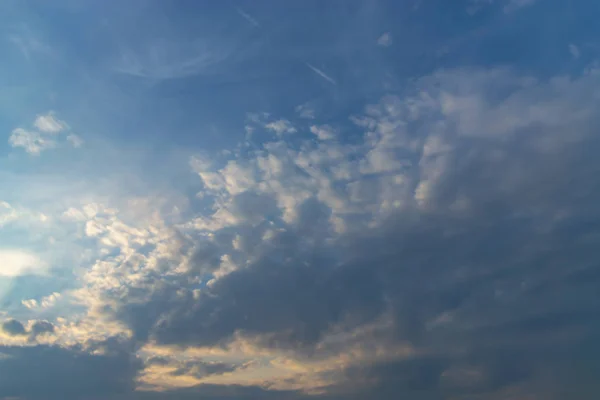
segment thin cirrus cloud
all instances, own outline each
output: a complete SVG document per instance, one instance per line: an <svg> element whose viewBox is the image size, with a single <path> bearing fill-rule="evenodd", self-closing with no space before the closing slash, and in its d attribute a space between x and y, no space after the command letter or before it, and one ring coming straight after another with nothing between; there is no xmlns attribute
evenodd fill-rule
<svg viewBox="0 0 600 400"><path fill-rule="evenodd" d="M186 43L158 40L131 48L123 47L117 60L112 67L114 72L141 78L164 80L177 79L199 75L219 73L219 69L232 55L232 50L227 48L225 44L221 45L205 40L199 39Z"/></svg>
<svg viewBox="0 0 600 400"><path fill-rule="evenodd" d="M296 12L262 6L198 8L149 7L149 13L160 9L170 36L161 40L144 25L130 38L121 31L115 52L85 48L103 60L84 74L119 90L120 111L91 95L67 106L73 91L82 96L87 88L76 73L47 109L68 111L38 115L6 129L10 146L34 154L83 144L74 132L85 121L106 120L89 128L89 143L79 157L5 157L0 174L0 292L0 398L55 399L340 399L584 399L597 397L600 274L596 265L599 232L598 145L600 74L592 46L576 56L572 43L587 44L585 32L556 45L565 59L554 69L501 51L492 56L472 49L497 44L498 34L521 34L547 25L535 23L534 12L549 3L466 1L443 9L467 24L439 27L437 8L384 1L364 8L304 5L300 22ZM208 90L193 77L232 73L226 66L235 56L194 32L196 15L254 40L270 43L239 62L247 71L262 70L260 81L233 80ZM94 16L72 9L85 22L76 27L84 44L105 19L118 28L121 15L137 15L137 7L95 9ZM474 47L454 48L433 64L424 52L417 61L405 37L438 50L448 43L467 43L474 30L479 34ZM306 15L320 19L306 31ZM314 65L330 65L336 79ZM206 131L224 135L219 146ZM116 77L115 72L156 82ZM512 21L500 29L489 21ZM331 28L353 26L351 34ZM205 122L189 116L199 110ZM394 37L383 33L394 25ZM397 21L410 8L410 18ZM465 16L470 5L478 10Z"/></svg>
<svg viewBox="0 0 600 400"><path fill-rule="evenodd" d="M377 44L380 46L384 47L388 47L392 45L393 44L393 40L392 36L390 32L385 32L387 33L383 33L377 40Z"/></svg>
<svg viewBox="0 0 600 400"><path fill-rule="evenodd" d="M483 9L488 6L498 5L502 7L503 11L508 14L526 7L534 5L538 0L471 0L468 2L467 13L473 14Z"/></svg>

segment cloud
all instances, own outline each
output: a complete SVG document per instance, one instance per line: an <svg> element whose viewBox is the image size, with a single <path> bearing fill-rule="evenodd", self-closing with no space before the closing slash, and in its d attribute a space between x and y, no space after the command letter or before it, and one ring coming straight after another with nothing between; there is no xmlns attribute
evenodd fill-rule
<svg viewBox="0 0 600 400"><path fill-rule="evenodd" d="M569 44L569 51L572 56L574 59L578 59L579 58L581 54L579 49L576 45L572 44Z"/></svg>
<svg viewBox="0 0 600 400"><path fill-rule="evenodd" d="M269 363L279 363L282 375L271 375L277 369L253 366L215 376L192 372L188 367L171 377L173 367L155 365L146 372L145 385L168 370L169 382L178 387L204 382L222 382L331 393L379 393L383 399L403 394L499 396L513 386L523 393L564 372L557 359L545 365L540 357L551 349L578 350L599 330L592 319L598 282L593 266L597 191L588 184L599 170L594 156L597 97L594 75L586 73L576 78L533 79L506 69L458 69L441 71L415 81L405 97L386 96L350 120L363 134L360 144L305 140L298 145L279 138L224 162L199 158L193 164L210 211L179 226L177 235L161 229L128 226L114 213L94 212L86 223L88 235L121 252L98 262L86 276L86 297L94 302L95 318L115 318L132 330L134 340L182 350L201 348L208 352L245 343L242 360L268 354ZM390 352L390 348L410 348L410 352ZM388 352L372 346L383 342ZM267 374L250 380L253 372ZM305 372L291 374L293 367Z"/></svg>
<svg viewBox="0 0 600 400"><path fill-rule="evenodd" d="M30 332L31 337L33 338L37 338L37 336L47 334L53 334L55 331L55 326L51 323L47 321L36 321L32 326Z"/></svg>
<svg viewBox="0 0 600 400"><path fill-rule="evenodd" d="M10 136L8 142L12 147L18 147L22 148L28 153L36 156L47 150L59 147L66 141L70 146L77 148L83 144L83 140L78 136L71 133L67 136L65 141L58 138L58 134L70 130L70 127L63 121L55 117L55 113L51 111L42 115L38 115L32 124L38 131L22 129L24 128L17 128L12 131Z"/></svg>
<svg viewBox="0 0 600 400"><path fill-rule="evenodd" d="M84 143L84 142L78 135L72 134L66 137L67 142L71 144L73 146L71 147L77 148L81 147Z"/></svg>
<svg viewBox="0 0 600 400"><path fill-rule="evenodd" d="M161 390L170 389L170 390L197 386L203 383L203 379L210 376L221 375L234 371L241 366L233 364L228 364L220 362L210 362L199 360L188 360L184 361L161 356L154 356L146 360L144 369L137 380L139 385L146 390L157 389Z"/></svg>
<svg viewBox="0 0 600 400"><path fill-rule="evenodd" d="M331 140L335 138L336 136L334 129L331 126L327 125L322 125L320 126L314 125L310 127L310 131L314 134L320 139L318 140Z"/></svg>
<svg viewBox="0 0 600 400"><path fill-rule="evenodd" d="M10 336L19 336L26 335L26 331L24 326L18 321L13 319L5 321L4 321L1 326L1 331Z"/></svg>
<svg viewBox="0 0 600 400"><path fill-rule="evenodd" d="M51 323L44 320L37 320L31 321L26 325L15 319L7 319L0 326L0 333L3 333L5 337L3 338L2 342L5 346L8 338L8 344L25 345L29 345L36 344L38 340L46 336L53 335L55 332L55 326Z"/></svg>
<svg viewBox="0 0 600 400"><path fill-rule="evenodd" d="M66 399L103 398L132 390L133 378L141 364L124 352L104 355L91 355L76 348L68 349L52 346L41 345L32 347L22 347L0 346L0 352L7 357L0 358L0 395L4 398L12 397L36 399Z"/></svg>
<svg viewBox="0 0 600 400"><path fill-rule="evenodd" d="M54 292L49 295L41 298L40 300L32 299L22 300L22 304L26 307L30 309L43 308L43 309L48 308L54 306L61 296L61 293Z"/></svg>
<svg viewBox="0 0 600 400"><path fill-rule="evenodd" d="M302 118L305 119L314 119L316 116L316 112L314 108L311 104L307 103L299 105L295 108L296 113Z"/></svg>
<svg viewBox="0 0 600 400"><path fill-rule="evenodd" d="M543 304L552 304L566 314L581 309L583 321L590 321L592 304L579 303L569 294L581 290L591 295L595 283L585 288L575 276L572 285L562 282L560 265L535 270L546 259L569 259L575 247L591 255L578 244L564 241L563 221L543 228L545 220L554 220L559 210L577 201L572 195L582 189L587 194L577 211L590 210L596 194L585 187L592 175L579 177L574 188L566 171L584 171L593 175L591 159L581 158L582 142L595 143L589 124L595 125L593 77L586 75L572 81L533 82L503 70L477 71L456 70L433 75L418 82L415 99L385 98L354 121L366 129L363 162L348 171L349 178L333 183L325 165L313 170L320 148L297 152L281 144L271 147L272 156L285 165L280 155L292 153L290 161L303 169L309 181L276 163L267 168L273 178L263 178L271 186L278 182L280 195L285 185L308 185L310 195L292 205L297 215L253 249L250 264L223 277L196 296L184 296L174 301L155 327L155 339L164 344L211 346L226 343L238 335L257 338L259 346L310 354L329 340L336 324L348 331L390 313L390 333L424 350L437 352L439 360L415 377L394 386L408 393L425 388L433 393L452 390L440 386L442 373L456 364L467 363L486 345L494 355L477 361L486 377L477 392L491 391L534 378L542 366L535 363L530 366L488 363L509 349L531 348L535 355L547 346L570 346L557 338L579 326L545 313ZM374 206L363 230L336 237L331 229L335 214L349 225L353 221L325 197L326 189L345 182L355 188L366 187L364 194L349 195L341 204L366 201ZM538 317L555 327L535 345L527 332L537 332ZM515 88L510 96L494 100L486 89L495 84ZM428 124L425 138L406 129L407 121L416 120ZM365 367L375 376L383 377L389 367L391 383L397 366ZM447 348L468 347L465 355L448 354ZM579 133L566 143L562 133L568 129ZM544 185L539 177L552 175L552 186ZM553 281L542 289L537 282L548 279ZM389 210L385 219L375 219L384 210ZM421 360L405 367L413 371ZM598 329L591 325L587 335ZM558 290L561 302L554 297Z"/></svg>
<svg viewBox="0 0 600 400"><path fill-rule="evenodd" d="M504 13L511 13L518 10L534 4L538 0L470 0L467 8L467 12L472 15L475 14L483 8L489 6L496 4L503 7Z"/></svg>
<svg viewBox="0 0 600 400"><path fill-rule="evenodd" d="M249 14L244 11L240 8L236 8L237 13L249 22L256 27L260 27L260 23L253 17Z"/></svg>
<svg viewBox="0 0 600 400"><path fill-rule="evenodd" d="M507 5L506 3L504 10L506 12L512 12L521 8L533 5L537 0L509 0Z"/></svg>
<svg viewBox="0 0 600 400"><path fill-rule="evenodd" d="M290 121L283 119L278 120L265 124L265 128L274 132L279 135L294 133L298 130L292 125Z"/></svg>
<svg viewBox="0 0 600 400"><path fill-rule="evenodd" d="M41 42L28 27L24 26L21 32L10 34L8 38L11 43L18 47L26 59L30 59L33 55L39 54L50 55L54 54L52 48L48 44Z"/></svg>
<svg viewBox="0 0 600 400"><path fill-rule="evenodd" d="M534 34L513 52L476 51L536 27L534 17L551 20L553 10L511 12L526 2L478 0L482 13L463 24L466 1L451 10L443 0L432 3L371 2L366 7L324 6L309 33L302 15L280 15L277 7L259 9L268 30L243 9L208 10L206 22L176 7L146 3L90 13L76 3L51 7L58 20L65 7L77 21L101 21L78 40L60 46L60 65L20 69L10 100L15 105L50 102L90 124L90 131L111 133L101 140L86 137L65 114L16 109L11 117L28 114L33 118L6 127L5 136L24 131L20 144L1 160L0 341L0 398L88 400L177 399L395 400L399 398L477 400L596 398L600 373L598 235L599 114L598 65L581 66L594 51L585 33L571 31L579 49L560 42L554 52L536 48ZM324 85L305 85L287 75L296 61L321 60L307 65ZM165 39L149 39L138 25L129 43L132 15ZM442 7L454 22L427 33ZM69 104L92 79L101 91L90 90L83 104ZM431 69L431 56L438 47L459 49L448 53ZM83 140L92 144L81 154L61 158L66 148L82 146ZM509 63L514 56L527 53L514 67L493 67L494 59ZM257 43L265 45L255 58L237 54ZM115 44L121 53L107 67L102 61ZM67 83L50 79L65 67L72 72ZM198 120L220 135L207 138ZM542 62L562 53L564 65ZM125 147L121 152L100 144L106 140ZM399 45L408 52L398 57L387 51ZM236 78L224 84L213 78L222 73ZM165 142L160 135L171 129L178 137ZM7 58L26 62L16 49ZM45 24L49 40L60 38ZM27 161L26 153L49 155ZM460 60L468 60L474 66L460 69ZM241 39L235 43L225 38L230 32ZM212 39L206 30L219 30ZM384 31L395 23L393 35Z"/></svg>
<svg viewBox="0 0 600 400"><path fill-rule="evenodd" d="M56 147L56 141L48 138L37 132L24 130L26 129L18 128L13 130L9 138L9 144L13 147L21 147L28 153L34 155L38 155L43 151Z"/></svg>
<svg viewBox="0 0 600 400"><path fill-rule="evenodd" d="M0 370L0 395L39 397L42 389L59 391L69 387L71 398L81 398L86 390L100 390L98 397L166 398L217 394L301 398L429 398L496 398L569 392L576 379L564 379L573 364L578 372L598 368L596 361L577 366L577 354L596 353L598 273L595 267L598 215L596 207L600 194L591 183L600 171L596 156L598 116L597 78L591 70L576 76L535 79L506 68L470 69L442 70L412 81L403 95L388 95L364 107L336 129L316 121L304 125L268 115L248 116L249 122L278 134L252 148L214 155L197 155L190 160L200 206L172 214L165 213L157 200L132 201L121 207L92 203L63 210L61 217L73 224L90 249L89 262L76 279L83 286L62 295L61 301L74 301L79 313L60 319L21 324L28 335L10 339L24 341L27 351L4 347ZM25 387L22 378L3 386L3 367L10 371L50 353L53 381L40 376L33 386ZM63 374L81 379L72 386L66 386ZM54 344L34 345L51 335ZM284 141L285 133L306 132ZM96 345L109 338L121 344Z"/></svg>
<svg viewBox="0 0 600 400"><path fill-rule="evenodd" d="M198 38L190 40L173 40L161 38L130 46L123 44L117 58L111 68L114 72L140 78L156 80L166 80L179 79L199 75L214 74L218 72L218 67L230 59L235 54L233 45L220 39Z"/></svg>
<svg viewBox="0 0 600 400"><path fill-rule="evenodd" d="M390 32L387 32L383 34L378 38L377 43L380 46L384 47L388 47L392 45L393 43L393 41L392 36Z"/></svg>
<svg viewBox="0 0 600 400"><path fill-rule="evenodd" d="M322 70L315 67L311 64L310 63L306 63L306 66L319 76L321 77L330 83L334 85L338 84L337 83L335 80L325 73Z"/></svg>
<svg viewBox="0 0 600 400"><path fill-rule="evenodd" d="M53 112L49 112L44 115L38 115L34 122L34 126L40 131L46 133L57 133L69 128L68 127L65 122L55 118L55 114Z"/></svg>

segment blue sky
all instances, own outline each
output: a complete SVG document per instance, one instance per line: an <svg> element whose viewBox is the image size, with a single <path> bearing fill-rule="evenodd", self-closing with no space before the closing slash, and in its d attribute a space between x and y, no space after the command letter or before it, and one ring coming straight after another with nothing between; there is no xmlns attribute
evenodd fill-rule
<svg viewBox="0 0 600 400"><path fill-rule="evenodd" d="M593 1L526 0L170 1L5 0L0 3L0 313L0 399L398 399L590 399L598 396L600 309L598 148L600 92L600 28L596 22L600 6Z"/></svg>

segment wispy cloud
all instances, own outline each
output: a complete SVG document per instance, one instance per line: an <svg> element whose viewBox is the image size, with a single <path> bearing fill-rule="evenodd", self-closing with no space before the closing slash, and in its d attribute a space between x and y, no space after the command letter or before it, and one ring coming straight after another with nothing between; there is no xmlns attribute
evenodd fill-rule
<svg viewBox="0 0 600 400"><path fill-rule="evenodd" d="M569 44L568 49L569 47L569 51L573 58L578 59L581 55L580 49L576 45L572 44Z"/></svg>
<svg viewBox="0 0 600 400"><path fill-rule="evenodd" d="M78 148L82 146L84 143L83 139L77 135L75 134L71 134L66 137L67 142L71 144L74 148Z"/></svg>
<svg viewBox="0 0 600 400"><path fill-rule="evenodd" d="M393 41L392 36L390 32L387 32L383 34L378 38L377 43L380 46L384 47L388 47L392 45L393 43Z"/></svg>
<svg viewBox="0 0 600 400"><path fill-rule="evenodd" d="M240 8L236 8L237 13L249 22L256 27L260 27L260 23L253 17L249 14Z"/></svg>
<svg viewBox="0 0 600 400"><path fill-rule="evenodd" d="M215 71L215 67L227 59L231 54L226 45L206 39L199 39L191 41L157 40L130 47L122 46L119 58L111 68L115 72L142 78L161 80L175 79L210 73Z"/></svg>
<svg viewBox="0 0 600 400"><path fill-rule="evenodd" d="M35 36L31 30L25 27L18 33L14 33L8 36L8 40L16 46L27 59L30 59L33 55L38 54L52 54L52 50L51 47L41 41Z"/></svg>
<svg viewBox="0 0 600 400"><path fill-rule="evenodd" d="M489 6L498 5L503 6L504 13L510 13L525 7L533 5L537 0L471 0L468 4L467 11L470 15L474 15L480 11L484 8Z"/></svg>
<svg viewBox="0 0 600 400"><path fill-rule="evenodd" d="M316 116L316 111L314 107L309 103L304 104L299 105L295 108L295 112L299 115L299 117L306 119L314 119Z"/></svg>
<svg viewBox="0 0 600 400"><path fill-rule="evenodd" d="M337 82L323 71L317 68L311 64L307 62L306 61L305 65L318 75L332 84L336 86Z"/></svg>
<svg viewBox="0 0 600 400"><path fill-rule="evenodd" d="M533 5L537 0L510 0L508 4L504 7L504 11L508 13L511 12L515 11L521 8Z"/></svg>

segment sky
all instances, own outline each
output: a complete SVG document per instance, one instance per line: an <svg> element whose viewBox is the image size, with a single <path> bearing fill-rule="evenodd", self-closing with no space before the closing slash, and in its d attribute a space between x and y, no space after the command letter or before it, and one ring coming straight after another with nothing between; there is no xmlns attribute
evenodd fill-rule
<svg viewBox="0 0 600 400"><path fill-rule="evenodd" d="M600 156L600 3L593 0L226 0L125 0L0 0L0 400L165 400L170 399L271 400L550 400L599 398L600 374Z"/></svg>

